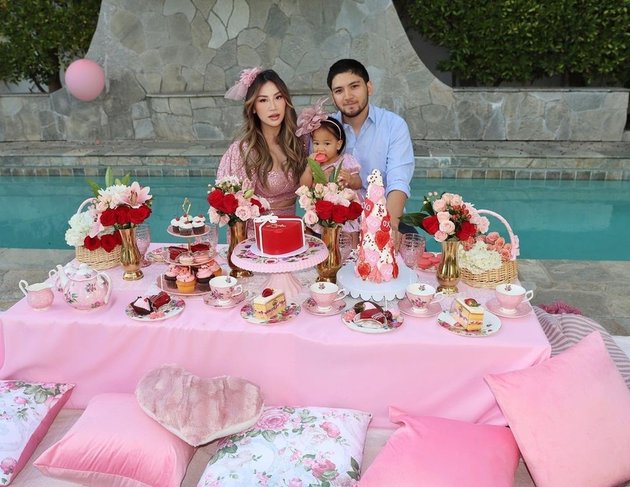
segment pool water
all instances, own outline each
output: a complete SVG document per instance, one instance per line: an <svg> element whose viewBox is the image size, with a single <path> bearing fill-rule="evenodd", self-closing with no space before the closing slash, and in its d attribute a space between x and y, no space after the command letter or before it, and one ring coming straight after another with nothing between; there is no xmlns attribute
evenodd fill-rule
<svg viewBox="0 0 630 487"><path fill-rule="evenodd" d="M421 207L423 196L430 191L457 193L480 209L489 209L504 216L520 239L521 258L540 259L605 260L630 260L630 181L550 181L514 180L416 179L412 181L412 197L407 205L407 211L416 211ZM64 238L68 220L83 201L92 194L83 177L3 177L0 182L0 247L27 248L67 248ZM148 221L151 227L152 240L156 242L178 242L178 238L167 234L166 229L171 219L181 214L184 196L192 202L191 214L206 213L208 208L206 200L207 185L214 179L187 177L145 177L140 179L141 184L149 186L154 197L153 213ZM490 230L497 230L507 238L507 232L501 221L491 218ZM438 250L437 244L427 235L430 250ZM219 239L225 242L225 232L223 228Z"/></svg>

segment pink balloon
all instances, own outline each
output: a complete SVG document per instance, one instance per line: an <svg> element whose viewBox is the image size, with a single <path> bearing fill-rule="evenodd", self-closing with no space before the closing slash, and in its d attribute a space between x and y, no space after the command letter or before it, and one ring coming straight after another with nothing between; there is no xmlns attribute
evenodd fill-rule
<svg viewBox="0 0 630 487"><path fill-rule="evenodd" d="M103 70L100 65L93 61L88 59L81 59L71 63L66 70L65 77L66 88L73 96L82 101L91 101L97 98L102 91L105 85L105 75Z"/></svg>

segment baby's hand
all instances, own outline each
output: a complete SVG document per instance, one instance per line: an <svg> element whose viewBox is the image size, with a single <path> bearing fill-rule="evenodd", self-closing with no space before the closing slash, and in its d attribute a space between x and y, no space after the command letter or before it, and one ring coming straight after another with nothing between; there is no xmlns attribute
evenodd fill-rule
<svg viewBox="0 0 630 487"><path fill-rule="evenodd" d="M351 176L351 172L347 170L342 168L339 172L338 178L338 182L341 183L346 184L349 180Z"/></svg>

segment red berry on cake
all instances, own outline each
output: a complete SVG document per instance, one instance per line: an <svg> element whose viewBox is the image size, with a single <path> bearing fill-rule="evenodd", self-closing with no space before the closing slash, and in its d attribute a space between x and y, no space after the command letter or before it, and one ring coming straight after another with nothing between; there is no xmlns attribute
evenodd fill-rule
<svg viewBox="0 0 630 487"><path fill-rule="evenodd" d="M268 297L272 295L273 295L274 292L273 289L269 288L264 288L261 294L262 297Z"/></svg>
<svg viewBox="0 0 630 487"><path fill-rule="evenodd" d="M480 305L475 299L471 298L466 298L464 301L465 304L469 306L474 307L480 306Z"/></svg>

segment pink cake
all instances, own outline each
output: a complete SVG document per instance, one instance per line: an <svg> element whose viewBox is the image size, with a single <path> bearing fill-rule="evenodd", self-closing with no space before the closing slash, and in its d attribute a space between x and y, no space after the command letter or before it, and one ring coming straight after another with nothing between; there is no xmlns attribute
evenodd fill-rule
<svg viewBox="0 0 630 487"><path fill-rule="evenodd" d="M389 281L398 277L398 266L396 262L396 255L391 233L390 218L386 208L385 189L380 171L376 169L368 177L368 185L366 198L363 204L363 210L360 227L360 241L358 249L358 257L355 267L356 275L365 281L378 283Z"/></svg>

